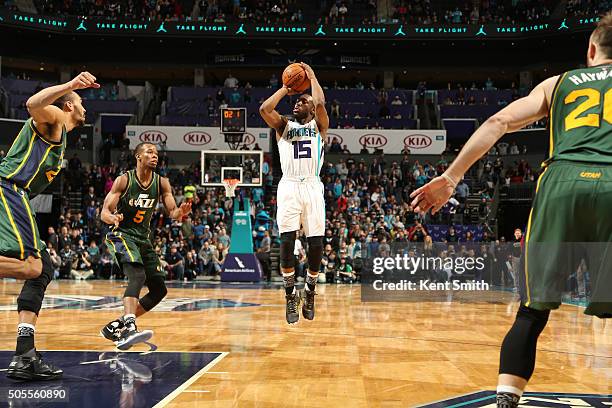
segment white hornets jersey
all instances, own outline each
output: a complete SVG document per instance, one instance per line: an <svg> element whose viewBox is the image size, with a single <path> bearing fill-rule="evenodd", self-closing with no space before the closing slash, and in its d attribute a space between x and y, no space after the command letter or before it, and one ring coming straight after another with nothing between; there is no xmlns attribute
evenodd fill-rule
<svg viewBox="0 0 612 408"><path fill-rule="evenodd" d="M319 176L322 167L324 154L322 137L317 127L315 119L303 125L294 121L288 121L278 145L282 171L283 176L290 177L302 177Z"/></svg>

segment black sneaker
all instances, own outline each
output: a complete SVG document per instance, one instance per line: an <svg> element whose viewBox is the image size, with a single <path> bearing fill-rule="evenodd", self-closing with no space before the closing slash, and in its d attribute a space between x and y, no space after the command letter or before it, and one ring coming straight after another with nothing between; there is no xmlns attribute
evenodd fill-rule
<svg viewBox="0 0 612 408"><path fill-rule="evenodd" d="M296 290L294 294L286 295L286 317L287 323L291 324L296 323L299 319L299 313L298 309L300 304L301 299L300 296L300 292Z"/></svg>
<svg viewBox="0 0 612 408"><path fill-rule="evenodd" d="M31 350L21 355L15 355L10 364L7 371L7 377L16 380L52 380L59 379L63 376L63 371L49 363L42 360L42 355L34 349Z"/></svg>
<svg viewBox="0 0 612 408"><path fill-rule="evenodd" d="M149 330L145 330L141 332L137 330L135 323L127 324L124 329L121 333L118 340L115 342L117 349L124 351L130 349L134 344L145 342L149 340L153 336L153 331Z"/></svg>
<svg viewBox="0 0 612 408"><path fill-rule="evenodd" d="M121 319L117 319L108 323L105 327L100 330L100 335L109 340L115 342L119 340L121 333L125 326Z"/></svg>
<svg viewBox="0 0 612 408"><path fill-rule="evenodd" d="M313 320L315 315L315 308L314 301L316 293L315 291L311 291L307 289L304 289L304 301L302 307L302 314L305 319L309 320Z"/></svg>
<svg viewBox="0 0 612 408"><path fill-rule="evenodd" d="M497 408L518 408L518 406L520 399L517 395L510 393L498 393L496 397Z"/></svg>

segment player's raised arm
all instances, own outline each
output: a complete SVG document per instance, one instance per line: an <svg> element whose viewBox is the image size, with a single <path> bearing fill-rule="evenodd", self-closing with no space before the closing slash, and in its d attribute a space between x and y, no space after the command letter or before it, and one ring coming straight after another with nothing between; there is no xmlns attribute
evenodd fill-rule
<svg viewBox="0 0 612 408"><path fill-rule="evenodd" d="M513 102L483 123L470 138L455 160L451 164L444 174L435 178L429 183L414 191L410 196L415 199L411 202L416 211L428 212L432 208L432 214L436 212L448 201L458 182L469 168L480 158L489 151L494 144L506 133L515 131L546 116L548 111L553 90L559 76L547 79L534 88L529 95Z"/></svg>
<svg viewBox="0 0 612 408"><path fill-rule="evenodd" d="M329 117L326 111L325 104L325 98L323 90L312 68L307 64L301 63L311 84L312 96L315 107L315 120L324 140L326 139L326 133L329 127Z"/></svg>
<svg viewBox="0 0 612 408"><path fill-rule="evenodd" d="M101 86L96 83L96 78L88 72L82 72L77 77L66 83L59 85L49 87L42 90L29 98L26 103L26 106L35 123L40 124L44 123L52 125L58 123L62 111L59 107L52 105L57 99L69 93L79 89L90 88L98 88Z"/></svg>
<svg viewBox="0 0 612 408"><path fill-rule="evenodd" d="M128 187L128 177L124 174L114 180L111 190L105 198L100 216L101 220L108 225L113 225L117 226L123 219L123 214L116 214L117 206L122 195Z"/></svg>
<svg viewBox="0 0 612 408"><path fill-rule="evenodd" d="M287 123L287 119L279 114L275 109L279 102L286 96L292 94L290 89L284 86L283 86L261 104L259 111L261 116L267 124L277 132L277 139L282 134Z"/></svg>
<svg viewBox="0 0 612 408"><path fill-rule="evenodd" d="M180 207L177 206L175 199L172 193L172 189L168 179L164 177L160 177L161 196L161 200L165 208L169 215L172 219L179 220L191 212L191 202L185 202L180 205Z"/></svg>

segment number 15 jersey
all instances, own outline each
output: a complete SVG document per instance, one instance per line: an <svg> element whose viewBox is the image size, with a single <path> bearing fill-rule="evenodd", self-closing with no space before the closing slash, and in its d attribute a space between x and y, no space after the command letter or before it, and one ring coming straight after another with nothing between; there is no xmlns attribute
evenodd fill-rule
<svg viewBox="0 0 612 408"><path fill-rule="evenodd" d="M548 161L565 160L594 163L612 164L612 65L607 64L569 71L562 75L558 81L553 92L549 116L550 148Z"/></svg>
<svg viewBox="0 0 612 408"><path fill-rule="evenodd" d="M282 172L284 177L319 177L323 162L323 158L324 154L322 137L318 129L315 119L303 125L294 121L288 121L278 145Z"/></svg>

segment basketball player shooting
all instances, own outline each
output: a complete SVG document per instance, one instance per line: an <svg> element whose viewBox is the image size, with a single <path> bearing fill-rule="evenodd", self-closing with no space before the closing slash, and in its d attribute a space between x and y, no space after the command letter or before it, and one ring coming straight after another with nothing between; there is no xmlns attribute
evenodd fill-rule
<svg viewBox="0 0 612 408"><path fill-rule="evenodd" d="M435 213L448 201L458 182L469 168L480 158L507 132L516 131L548 115L550 134L550 156L544 163L545 168L538 181L532 209L528 221L524 250L524 262L521 279L521 303L513 325L502 343L497 393L497 407L502 408L516 408L535 367L537 339L547 323L551 310L559 307L562 296L559 283L567 281L570 269L584 258L589 266L592 293L584 313L602 318L612 318L612 302L609 295L612 284L612 218L610 212L612 201L612 101L610 95L612 80L612 12L602 17L590 38L587 53L587 68L578 69L547 79L535 87L529 95L512 103L490 118L476 131L445 173L412 193L414 210ZM586 248L603 247L598 251L587 251L586 256L575 244L569 248L566 243L590 244Z"/></svg>
<svg viewBox="0 0 612 408"><path fill-rule="evenodd" d="M289 120L274 109L285 96L298 93L285 84L261 105L260 114L269 126L276 130L282 173L277 192L277 221L281 235L281 244L280 248L281 268L286 295L286 319L289 324L295 323L300 319L298 310L302 297L295 287L295 259L293 254L297 231L302 226L307 237L308 247L307 255L308 269L304 291L304 303L302 307L302 314L305 319L313 320L315 314L314 295L322 258L325 215L324 188L320 178L320 172L323 162L323 149L329 124L329 118L325 108L324 93L311 67L306 64L300 63L312 87L312 95L302 94L294 105L293 113L295 120Z"/></svg>

